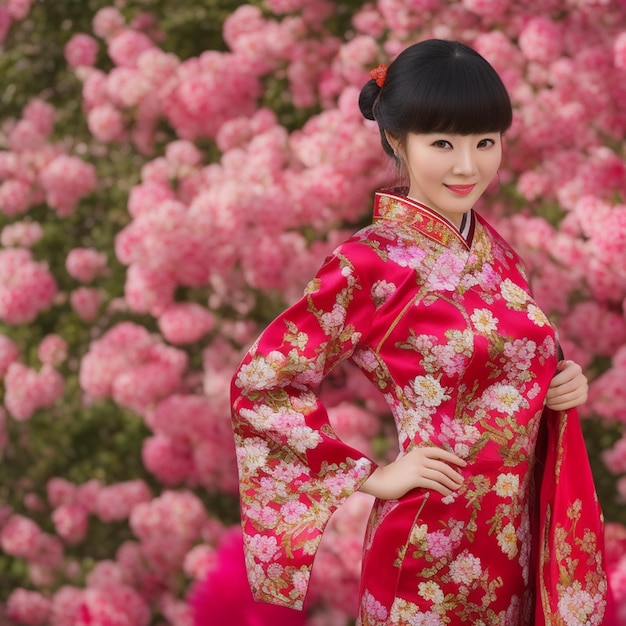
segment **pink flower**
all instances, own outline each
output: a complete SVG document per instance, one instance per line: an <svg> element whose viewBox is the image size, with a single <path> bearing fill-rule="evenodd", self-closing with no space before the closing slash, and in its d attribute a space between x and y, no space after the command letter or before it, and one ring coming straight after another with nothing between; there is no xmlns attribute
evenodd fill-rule
<svg viewBox="0 0 626 626"><path fill-rule="evenodd" d="M129 322L122 322L109 330L100 338L91 343L89 352L83 357L79 374L79 381L83 389L96 397L105 397L111 394L114 380L118 372L135 365L146 359L150 348L155 343L155 338L142 326Z"/></svg>
<svg viewBox="0 0 626 626"><path fill-rule="evenodd" d="M129 407L141 414L160 399L172 393L180 386L188 361L187 354L177 349L161 344L155 344L149 351L144 361L119 373L115 378L112 385L113 397L119 404Z"/></svg>
<svg viewBox="0 0 626 626"><path fill-rule="evenodd" d="M164 201L175 199L175 195L168 183L167 174L164 180L159 180L145 179L143 183L132 188L129 195L128 206L128 210L132 217L138 217L143 213L148 211Z"/></svg>
<svg viewBox="0 0 626 626"><path fill-rule="evenodd" d="M609 308L594 300L588 300L579 303L570 308L569 312L564 316L559 325L559 330L566 335L573 339L590 354L610 356L616 352L617 348L626 342L626 330L623 315L613 311Z"/></svg>
<svg viewBox="0 0 626 626"><path fill-rule="evenodd" d="M42 626L47 624L51 608L52 602L49 598L38 592L18 588L13 590L7 599L6 605L8 618L25 625L30 626Z"/></svg>
<svg viewBox="0 0 626 626"><path fill-rule="evenodd" d="M512 0L463 0L463 6L471 12L494 21L501 17L509 8Z"/></svg>
<svg viewBox="0 0 626 626"><path fill-rule="evenodd" d="M77 489L75 485L63 478L57 477L49 479L46 486L48 502L54 509L63 504L72 504L76 502L77 494Z"/></svg>
<svg viewBox="0 0 626 626"><path fill-rule="evenodd" d="M379 418L372 413L351 403L344 402L337 406L329 408L328 412L330 422L339 437L352 446L367 453L371 453L371 443L379 428Z"/></svg>
<svg viewBox="0 0 626 626"><path fill-rule="evenodd" d="M383 34L385 27L382 17L374 5L369 5L361 8L354 15L352 19L352 23L354 27L358 32L378 38Z"/></svg>
<svg viewBox="0 0 626 626"><path fill-rule="evenodd" d="M187 302L170 304L159 317L158 322L159 329L167 341L176 344L189 344L197 342L215 327L215 318L212 313L197 303Z"/></svg>
<svg viewBox="0 0 626 626"><path fill-rule="evenodd" d="M169 143L165 150L165 157L167 161L175 165L186 165L192 167L198 166L202 160L202 154L192 142L180 140Z"/></svg>
<svg viewBox="0 0 626 626"><path fill-rule="evenodd" d="M0 5L0 43L4 42L8 32L13 20L9 12L7 7L4 5Z"/></svg>
<svg viewBox="0 0 626 626"><path fill-rule="evenodd" d="M82 613L81 607L85 590L65 585L54 594L52 601L51 617L50 618L51 626L65 626L77 624Z"/></svg>
<svg viewBox="0 0 626 626"><path fill-rule="evenodd" d="M82 92L84 108L88 111L92 110L95 107L107 103L107 75L100 70L93 68L83 68L81 72L81 77L83 81L83 87Z"/></svg>
<svg viewBox="0 0 626 626"><path fill-rule="evenodd" d="M596 414L612 421L620 421L626 424L626 390L623 383L625 374L625 369L624 365L620 365L617 361L621 353L626 353L626 349L623 346L615 355L613 361L613 367L605 371L599 376L592 381L589 387L589 398L587 404Z"/></svg>
<svg viewBox="0 0 626 626"><path fill-rule="evenodd" d="M616 37L613 45L614 53L614 62L616 67L622 70L626 70L626 31L624 31Z"/></svg>
<svg viewBox="0 0 626 626"><path fill-rule="evenodd" d="M97 503L101 489L103 488L101 481L97 479L91 479L78 486L76 493L76 501L89 513L94 513L97 507Z"/></svg>
<svg viewBox="0 0 626 626"><path fill-rule="evenodd" d="M101 587L85 589L80 606L81 619L77 622L75 626L148 626L151 617L150 608L136 590L126 585L110 583Z"/></svg>
<svg viewBox="0 0 626 626"><path fill-rule="evenodd" d="M165 593L160 599L160 609L163 616L171 626L193 626L193 611L186 600L180 600L170 593Z"/></svg>
<svg viewBox="0 0 626 626"><path fill-rule="evenodd" d="M90 110L87 116L87 123L90 131L98 141L105 143L116 141L122 141L125 137L125 122L122 114L114 105L107 103L103 103L95 106Z"/></svg>
<svg viewBox="0 0 626 626"><path fill-rule="evenodd" d="M81 287L74 290L70 293L70 304L75 313L85 322L91 322L96 318L102 301L102 296L99 290L94 288Z"/></svg>
<svg viewBox="0 0 626 626"><path fill-rule="evenodd" d="M60 335L54 334L48 334L41 342L38 347L38 356L41 362L54 367L64 362L68 354L68 347L67 343Z"/></svg>
<svg viewBox="0 0 626 626"><path fill-rule="evenodd" d="M8 147L16 153L23 153L29 151L34 151L43 150L45 143L45 137L37 127L36 124L26 119L21 119L10 128L7 141Z"/></svg>
<svg viewBox="0 0 626 626"><path fill-rule="evenodd" d="M194 466L190 446L184 441L175 441L163 435L158 434L144 440L142 448L142 460L147 470L154 474L164 485L171 486L184 482L192 473Z"/></svg>
<svg viewBox="0 0 626 626"><path fill-rule="evenodd" d="M30 208L32 197L31 186L27 182L16 179L11 179L3 182L0 186L0 210L9 217L24 213Z"/></svg>
<svg viewBox="0 0 626 626"><path fill-rule="evenodd" d="M54 124L55 110L53 106L39 99L33 99L24 108L22 112L22 118L30 122L42 136L47 136L52 133Z"/></svg>
<svg viewBox="0 0 626 626"><path fill-rule="evenodd" d="M23 220L6 225L2 230L0 236L0 243L5 247L31 247L43 238L43 230L39 222L27 220ZM2 200L0 196L0 204L2 206ZM2 192L2 187L0 187L0 195Z"/></svg>
<svg viewBox="0 0 626 626"><path fill-rule="evenodd" d="M57 284L44 263L34 261L29 250L22 248L0 250L0 317L5 323L14 325L32 322L37 316L39 312L49 308L57 292Z"/></svg>
<svg viewBox="0 0 626 626"><path fill-rule="evenodd" d="M77 33L72 36L65 46L64 51L64 55L67 62L70 66L75 68L81 66L92 66L95 64L98 52L98 44L96 40L90 36L82 33Z"/></svg>
<svg viewBox="0 0 626 626"><path fill-rule="evenodd" d="M30 559L36 556L40 545L40 539L42 535L42 531L36 523L30 519L21 515L13 514L3 527L0 533L0 546L4 552L12 556Z"/></svg>
<svg viewBox="0 0 626 626"><path fill-rule="evenodd" d="M131 310L140 313L150 313L156 316L160 315L172 302L176 286L176 282L173 276L137 264L133 264L128 268L124 288L126 302Z"/></svg>
<svg viewBox="0 0 626 626"><path fill-rule="evenodd" d="M546 17L541 16L531 18L521 31L519 37L519 45L525 57L531 61L536 61L540 63L548 63L558 58L562 54L563 38L561 28L553 21Z"/></svg>
<svg viewBox="0 0 626 626"><path fill-rule="evenodd" d="M108 45L108 54L115 64L119 66L130 67L136 67L139 58L142 53L154 47L154 44L148 36L140 32L129 30L124 30L109 38Z"/></svg>
<svg viewBox="0 0 626 626"><path fill-rule="evenodd" d="M614 474L619 474L626 473L626 436L622 436L613 446L612 448L604 450L602 454L602 458L607 468Z"/></svg>
<svg viewBox="0 0 626 626"><path fill-rule="evenodd" d="M122 322L92 343L89 351L82 359L79 374L79 382L83 390L97 397L113 396L116 401L141 413L153 403L173 392L181 383L182 376L187 366L187 355L181 351L158 342L144 327L128 322Z"/></svg>
<svg viewBox="0 0 626 626"><path fill-rule="evenodd" d="M8 0L7 7L10 14L13 18L17 20L24 20L31 10L32 0Z"/></svg>
<svg viewBox="0 0 626 626"><path fill-rule="evenodd" d="M107 255L92 248L74 248L68 253L65 264L67 272L74 278L84 283L89 283L95 278L103 273L107 266Z"/></svg>
<svg viewBox="0 0 626 626"><path fill-rule="evenodd" d="M73 545L81 542L85 538L88 528L88 513L80 504L62 504L55 509L52 514L52 520L57 534L68 544Z"/></svg>
<svg viewBox="0 0 626 626"><path fill-rule="evenodd" d="M206 544L200 544L193 547L186 556L183 565L183 569L188 577L197 580L205 577L208 573L216 564L216 552L214 547Z"/></svg>
<svg viewBox="0 0 626 626"><path fill-rule="evenodd" d="M206 520L206 513L202 503L191 491L165 491L161 496L148 503L143 503L136 506L131 513L130 524L133 531L140 539L144 556L155 571L161 575L168 575L181 567L185 557L194 542L199 538ZM162 545L165 537L167 542L167 549Z"/></svg>
<svg viewBox="0 0 626 626"><path fill-rule="evenodd" d="M92 27L95 34L100 38L107 39L122 29L125 24L125 20L117 8L111 6L100 9L95 15L92 22Z"/></svg>
<svg viewBox="0 0 626 626"><path fill-rule="evenodd" d="M115 67L109 74L107 78L107 90L110 100L117 105L126 108L137 106L141 100L149 94L152 86L148 80L137 69L128 67Z"/></svg>
<svg viewBox="0 0 626 626"><path fill-rule="evenodd" d="M97 181L96 172L94 166L78 158L62 154L56 157L40 171L40 182L46 194L46 201L51 207L55 208L60 217L71 215L74 211L79 200L93 191L96 187Z"/></svg>
<svg viewBox="0 0 626 626"><path fill-rule="evenodd" d="M37 372L18 362L14 362L9 365L5 378L5 406L13 418L18 421L28 420L36 410L52 406L62 396L64 389L64 380L60 373L49 365L45 365Z"/></svg>
<svg viewBox="0 0 626 626"><path fill-rule="evenodd" d="M102 521L107 522L122 520L127 519L136 505L150 501L152 496L149 488L143 480L136 479L129 481L118 483L101 488L98 493L96 503L95 512Z"/></svg>

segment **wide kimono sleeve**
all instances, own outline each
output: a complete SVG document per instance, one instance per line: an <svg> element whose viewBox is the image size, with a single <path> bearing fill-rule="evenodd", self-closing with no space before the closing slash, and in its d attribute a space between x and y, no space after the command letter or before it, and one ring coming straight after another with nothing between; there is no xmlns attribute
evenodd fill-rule
<svg viewBox="0 0 626 626"><path fill-rule="evenodd" d="M270 324L245 357L236 372L231 387L232 414L238 464L242 521L248 578L255 599L298 609L303 607L314 557L325 526L334 510L367 479L376 466L368 457L339 440L330 425L327 412L314 391L333 367L350 356L371 326L375 309L371 294L346 254L336 252L325 263L306 290L304 297Z"/></svg>
<svg viewBox="0 0 626 626"><path fill-rule="evenodd" d="M541 479L539 495L539 519L536 579L537 594L535 626L567 626L571 624L587 624L591 626L616 626L615 618L607 580L604 547L604 525L576 409L560 412L545 409L541 450L538 456Z"/></svg>

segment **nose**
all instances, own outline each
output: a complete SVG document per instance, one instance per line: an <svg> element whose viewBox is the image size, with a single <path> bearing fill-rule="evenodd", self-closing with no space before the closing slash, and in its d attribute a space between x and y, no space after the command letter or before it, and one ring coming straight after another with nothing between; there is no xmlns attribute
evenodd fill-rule
<svg viewBox="0 0 626 626"><path fill-rule="evenodd" d="M458 150L456 155L457 157L453 166L453 173L457 175L469 176L475 173L476 165L474 152L471 148L465 147L465 148Z"/></svg>

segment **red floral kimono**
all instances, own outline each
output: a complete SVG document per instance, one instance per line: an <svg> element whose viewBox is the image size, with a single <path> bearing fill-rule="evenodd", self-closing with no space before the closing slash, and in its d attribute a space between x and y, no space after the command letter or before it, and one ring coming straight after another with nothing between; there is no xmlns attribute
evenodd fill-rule
<svg viewBox="0 0 626 626"><path fill-rule="evenodd" d="M602 520L575 411L559 414L544 409L546 393L558 360L554 328L532 298L519 257L482 218L470 211L466 238L451 223L423 205L386 190L376 195L374 222L339 247L309 285L303 298L274 321L250 350L233 378L232 396L247 570L256 599L302 609L315 552L330 514L375 470L375 463L337 438L315 390L330 370L349 357L384 395L396 422L401 454L416 446L440 446L467 460L462 488L448 496L417 488L398 500L375 500L365 540L358 622L361 626L410 625L568 626L602 624L608 586L603 565Z"/></svg>

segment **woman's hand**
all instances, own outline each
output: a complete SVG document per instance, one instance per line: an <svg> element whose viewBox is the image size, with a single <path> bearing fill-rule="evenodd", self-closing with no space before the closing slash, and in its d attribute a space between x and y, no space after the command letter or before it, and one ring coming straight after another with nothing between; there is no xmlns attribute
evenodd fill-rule
<svg viewBox="0 0 626 626"><path fill-rule="evenodd" d="M587 400L588 392L588 381L581 368L577 363L567 360L561 360L557 366L557 373L553 378L549 387L546 400L546 404L548 408L559 411L565 410L579 406Z"/></svg>
<svg viewBox="0 0 626 626"><path fill-rule="evenodd" d="M412 489L417 488L429 489L437 492L444 496L449 495L463 484L463 476L449 465L464 467L468 464L463 459L452 453L436 447L417 447L386 466L378 467L361 487L361 491L385 500L400 498Z"/></svg>

